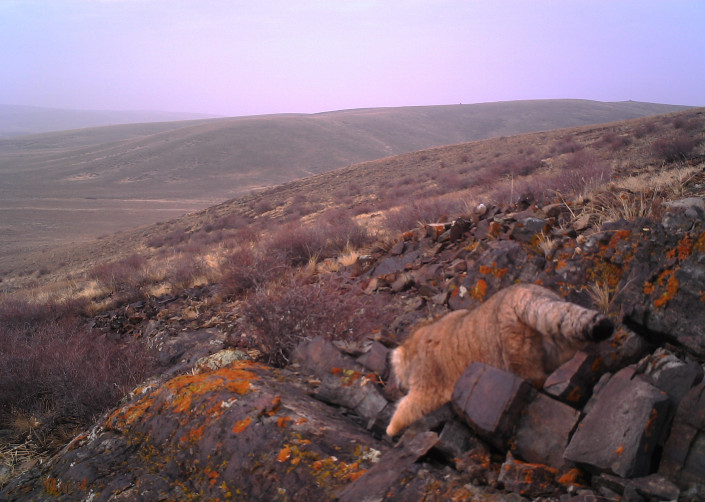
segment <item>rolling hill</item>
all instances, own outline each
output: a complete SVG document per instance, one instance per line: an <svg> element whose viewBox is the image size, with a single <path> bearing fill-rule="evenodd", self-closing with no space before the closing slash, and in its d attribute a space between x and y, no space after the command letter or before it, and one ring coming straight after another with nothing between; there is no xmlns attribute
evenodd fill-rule
<svg viewBox="0 0 705 502"><path fill-rule="evenodd" d="M17 105L0 105L0 138L7 138L31 134L35 134L72 129L86 128L123 124L175 121L213 118L213 115L171 112L149 111L78 110L62 109Z"/></svg>
<svg viewBox="0 0 705 502"><path fill-rule="evenodd" d="M309 115L293 114L115 126L30 135L0 141L0 211L2 215L0 257L80 241L171 218L255 190L361 162L432 147L529 132L607 122L682 110L686 107L631 102L607 103L579 100L548 100L460 105L349 110Z"/></svg>

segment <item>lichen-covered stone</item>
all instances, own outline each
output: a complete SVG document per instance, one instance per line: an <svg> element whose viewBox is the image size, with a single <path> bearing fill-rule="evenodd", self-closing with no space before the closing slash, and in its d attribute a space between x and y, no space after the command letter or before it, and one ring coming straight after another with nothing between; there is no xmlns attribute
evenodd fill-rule
<svg viewBox="0 0 705 502"><path fill-rule="evenodd" d="M226 500L276 500L285 494L288 500L325 500L333 498L336 492L364 473L389 448L332 409L304 393L293 383L297 378L291 373L248 362L237 362L218 370L176 377L155 388L136 389L133 399L114 411L88 433L76 438L55 458L9 484L0 495L3 500L107 500L111 497L126 500Z"/></svg>

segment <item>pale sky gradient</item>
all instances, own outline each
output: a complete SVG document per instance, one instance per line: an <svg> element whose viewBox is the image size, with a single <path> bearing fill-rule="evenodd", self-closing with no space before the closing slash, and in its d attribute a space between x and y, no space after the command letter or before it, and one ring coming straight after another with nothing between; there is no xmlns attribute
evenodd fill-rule
<svg viewBox="0 0 705 502"><path fill-rule="evenodd" d="M538 0L0 0L0 103L83 109L187 111L233 116L288 112L310 112L369 107L469 103L525 99L576 98L610 101L629 100L705 106L705 1Z"/></svg>

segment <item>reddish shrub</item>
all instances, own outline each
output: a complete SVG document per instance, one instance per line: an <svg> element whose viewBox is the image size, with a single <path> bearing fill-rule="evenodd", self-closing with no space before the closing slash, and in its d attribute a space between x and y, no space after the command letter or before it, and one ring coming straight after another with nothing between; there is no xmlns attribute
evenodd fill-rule
<svg viewBox="0 0 705 502"><path fill-rule="evenodd" d="M112 293L123 292L128 292L137 290L145 284L147 279L144 271L144 267L147 262L146 258L138 254L134 254L129 257L119 261L101 264L94 267L88 274L89 278L96 280L109 289Z"/></svg>
<svg viewBox="0 0 705 502"><path fill-rule="evenodd" d="M272 278L282 273L286 266L271 253L257 254L249 248L241 248L226 257L220 268L221 276L220 287L221 292L228 296L238 296L256 288L262 287Z"/></svg>
<svg viewBox="0 0 705 502"><path fill-rule="evenodd" d="M573 138L569 137L564 137L553 145L551 149L554 153L562 154L569 153L574 153L583 149L583 145L576 142Z"/></svg>
<svg viewBox="0 0 705 502"><path fill-rule="evenodd" d="M660 125L659 125L653 121L649 121L641 125L635 129L634 134L637 139L640 139L650 134L654 133L660 129Z"/></svg>
<svg viewBox="0 0 705 502"><path fill-rule="evenodd" d="M183 228L179 228L162 235L156 235L147 240L147 245L154 248L169 247L175 247L184 242L189 240L190 236L187 230Z"/></svg>
<svg viewBox="0 0 705 502"><path fill-rule="evenodd" d="M366 296L360 291L339 285L334 278L320 278L312 283L289 276L281 284L268 289L259 289L247 298L242 309L245 332L249 334L236 343L255 347L262 352L263 358L267 363L279 366L287 365L292 350L303 340L321 336L329 340L350 340L359 339L373 330L386 325L388 321L380 304L372 297Z"/></svg>
<svg viewBox="0 0 705 502"><path fill-rule="evenodd" d="M69 304L49 304L45 306L22 302L3 301L0 305L0 337L4 341L0 346L0 421L7 420L13 412L40 417L46 426L67 421L86 423L112 405L130 388L143 379L152 368L152 359L148 351L136 343L122 345L99 334L71 311L76 307Z"/></svg>
<svg viewBox="0 0 705 502"><path fill-rule="evenodd" d="M672 162L680 160L685 160L689 158L693 155L694 151L703 141L698 138L693 138L684 133L679 133L676 137L668 139L666 138L660 138L653 143L653 152L656 157L667 162Z"/></svg>

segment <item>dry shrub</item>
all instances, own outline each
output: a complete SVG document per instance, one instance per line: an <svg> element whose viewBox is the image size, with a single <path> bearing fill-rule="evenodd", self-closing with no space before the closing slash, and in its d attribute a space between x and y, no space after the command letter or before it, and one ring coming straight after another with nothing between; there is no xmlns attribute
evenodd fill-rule
<svg viewBox="0 0 705 502"><path fill-rule="evenodd" d="M660 130L661 127L653 121L650 121L643 124L635 129L635 136L637 139L641 139L646 136L654 133Z"/></svg>
<svg viewBox="0 0 705 502"><path fill-rule="evenodd" d="M686 160L692 156L695 150L703 141L698 138L693 138L684 133L680 133L672 138L660 138L653 143L653 154L658 158L668 162L672 162L680 160Z"/></svg>
<svg viewBox="0 0 705 502"><path fill-rule="evenodd" d="M190 240L190 235L185 228L178 228L165 234L153 236L146 242L149 247L157 248L166 247L172 248Z"/></svg>
<svg viewBox="0 0 705 502"><path fill-rule="evenodd" d="M221 276L219 289L226 296L239 296L251 290L262 287L286 268L281 259L271 253L258 253L254 250L249 248L239 248L227 255L221 264L220 269Z"/></svg>
<svg viewBox="0 0 705 502"><path fill-rule="evenodd" d="M36 416L42 425L50 428L63 423L79 423L84 425L107 408L115 404L126 391L144 378L152 369L152 358L145 348L135 342L123 345L109 339L92 329L72 310L76 308L72 303L41 305L7 300L0 303L0 336L4 342L0 346L0 422L7 424L14 415Z"/></svg>
<svg viewBox="0 0 705 502"><path fill-rule="evenodd" d="M551 147L551 151L558 154L575 153L583 149L584 148L582 144L578 143L571 137L564 137L558 141Z"/></svg>
<svg viewBox="0 0 705 502"><path fill-rule="evenodd" d="M186 253L174 258L167 267L165 280L177 289L185 289L193 286L196 281L201 277L207 274L208 267L203 258L194 254Z"/></svg>
<svg viewBox="0 0 705 502"><path fill-rule="evenodd" d="M596 146L604 146L609 147L612 151L616 151L621 149L631 144L632 140L631 136L622 136L613 131L609 131L604 134L598 142Z"/></svg>
<svg viewBox="0 0 705 502"><path fill-rule="evenodd" d="M268 252L281 257L282 262L294 266L301 266L314 259L321 259L334 256L348 247L360 247L370 243L372 239L365 229L356 224L348 212L338 211L328 211L311 224L303 224L299 222L293 222L282 225L261 245Z"/></svg>
<svg viewBox="0 0 705 502"><path fill-rule="evenodd" d="M148 282L148 276L146 268L147 262L146 258L138 254L134 254L129 257L119 261L100 264L94 267L88 274L89 278L96 280L111 293L127 293L131 296L138 296L140 288Z"/></svg>
<svg viewBox="0 0 705 502"><path fill-rule="evenodd" d="M356 341L388 322L382 307L375 297L366 296L359 290L337 283L334 277L305 278L289 276L279 284L258 289L244 301L242 320L246 335L239 343L258 349L268 364L283 366L289 363L291 352L301 341L321 336L329 340Z"/></svg>

